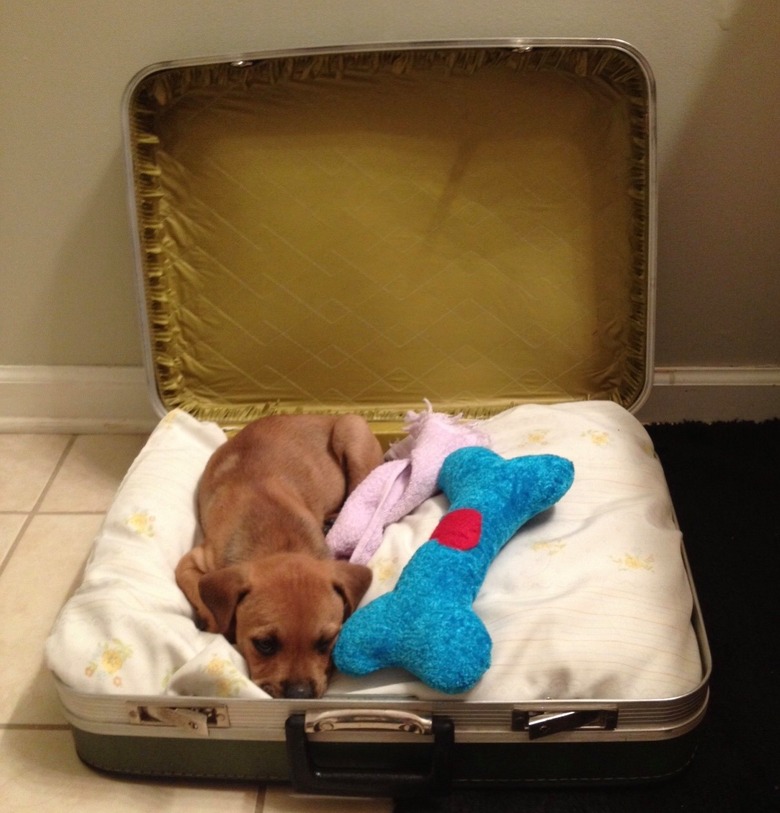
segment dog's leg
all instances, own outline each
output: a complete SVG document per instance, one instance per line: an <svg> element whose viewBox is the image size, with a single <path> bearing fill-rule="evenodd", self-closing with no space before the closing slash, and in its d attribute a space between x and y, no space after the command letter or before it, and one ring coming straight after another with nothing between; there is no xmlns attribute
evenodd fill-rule
<svg viewBox="0 0 780 813"><path fill-rule="evenodd" d="M335 421L332 432L332 449L346 476L346 491L349 495L369 473L383 462L383 455L380 443L371 430L366 420L357 415L349 414L340 417Z"/></svg>

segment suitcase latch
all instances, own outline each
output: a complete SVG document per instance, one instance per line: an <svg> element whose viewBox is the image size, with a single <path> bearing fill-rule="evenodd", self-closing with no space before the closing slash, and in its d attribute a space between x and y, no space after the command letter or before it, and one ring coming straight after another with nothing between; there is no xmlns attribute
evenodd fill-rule
<svg viewBox="0 0 780 813"><path fill-rule="evenodd" d="M180 728L198 736L207 737L211 728L227 728L230 724L227 706L189 707L177 707L128 703L128 716L132 724L146 726L168 726Z"/></svg>
<svg viewBox="0 0 780 813"><path fill-rule="evenodd" d="M582 729L593 730L614 730L617 724L617 708L591 708L571 710L512 710L512 731L527 731L530 739L537 739L562 732Z"/></svg>

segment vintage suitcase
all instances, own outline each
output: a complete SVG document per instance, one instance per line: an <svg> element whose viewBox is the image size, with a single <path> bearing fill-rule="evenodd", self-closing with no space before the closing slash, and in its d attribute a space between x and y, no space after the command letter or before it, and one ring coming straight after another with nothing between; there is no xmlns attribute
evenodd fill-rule
<svg viewBox="0 0 780 813"><path fill-rule="evenodd" d="M155 65L135 77L124 99L124 124L146 361L152 395L163 422L123 483L123 516L110 513L87 567L86 585L66 604L46 648L79 757L97 768L126 774L291 781L298 790L314 793L389 795L445 790L453 784L491 785L624 783L669 777L690 762L708 699L710 661L705 632L659 464L639 423L630 415L646 398L652 373L656 202L653 80L646 62L633 48L619 41L506 39L301 50ZM138 691L131 667L158 638L160 624L146 615L132 634L124 626L158 588L161 595L176 587L144 572L140 590L116 576L116 556L133 571L132 544L168 535L193 540L192 483L221 432L268 413L353 411L365 415L385 443L401 435L406 412L420 408L426 398L440 411L481 419L510 414L529 416L507 449L556 451L558 419L574 415L573 440L606 449L614 438L629 439L627 470L609 470L599 489L634 479L632 465L651 473L661 494L646 513L671 543L671 565L682 578L670 591L683 600L683 632L655 633L633 667L640 680L663 671L652 659L685 638L688 676L633 697L576 675L577 626L552 669L533 686L515 647L501 663L506 676L497 695L440 696L396 675L385 681L338 680L320 701L262 700L242 694L240 670L228 657L203 659L185 680L168 672L148 691ZM117 627L94 619L73 634L67 629L70 609L102 607L100 589L115 581L122 596ZM658 555L635 549L610 559L621 578L665 569ZM164 600L176 638L164 646L173 653L194 628L181 596ZM524 547L545 553L548 578L566 542L541 536ZM167 520L165 501L182 500L190 515ZM601 617L600 640L617 639L619 622ZM145 553L172 577L175 555ZM646 519L637 510L620 520L621 536ZM171 468L174 482L147 471L152 464ZM190 454L176 433L190 432L196 451ZM590 602L602 603L598 580Z"/></svg>

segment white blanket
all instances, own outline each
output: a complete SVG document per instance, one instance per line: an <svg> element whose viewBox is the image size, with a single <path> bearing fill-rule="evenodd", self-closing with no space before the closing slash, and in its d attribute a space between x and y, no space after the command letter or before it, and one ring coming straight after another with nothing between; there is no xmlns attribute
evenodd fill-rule
<svg viewBox="0 0 780 813"><path fill-rule="evenodd" d="M475 700L521 701L542 698L642 699L672 697L692 690L701 680L701 664L691 618L692 598L681 556L681 537L675 526L667 487L649 437L639 422L619 406L603 401L544 406L530 405L515 408L481 424L498 453L508 456L553 452L574 461L576 481L567 495L550 511L530 522L508 543L491 566L475 605L493 637L493 664L481 682L464 697ZM174 566L196 540L195 489L208 457L226 439L222 430L177 410L163 419L126 475L90 554L82 584L63 608L45 645L48 666L63 683L79 691L118 694L160 694L260 698L268 696L249 681L243 659L223 637L197 630L191 609L174 580ZM425 541L447 509L444 497L427 499L414 513L387 528L381 546L369 563L375 578L364 602L391 588L414 550ZM336 674L329 693L386 694L436 698L437 694L400 670L385 670L359 680Z"/></svg>

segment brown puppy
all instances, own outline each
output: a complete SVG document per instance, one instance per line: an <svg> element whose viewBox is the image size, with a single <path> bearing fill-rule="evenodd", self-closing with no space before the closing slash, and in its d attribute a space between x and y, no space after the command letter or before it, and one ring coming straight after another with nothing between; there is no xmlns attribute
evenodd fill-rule
<svg viewBox="0 0 780 813"><path fill-rule="evenodd" d="M179 561L175 578L199 616L203 629L224 634L237 645L248 664L252 680L273 697L319 697L324 693L331 669L331 650L343 622L355 608L371 583L371 571L366 567L332 559L324 539L323 525L338 513L346 497L382 459L382 449L365 420L355 415L329 416L266 416L248 425L212 454L199 484L197 505L204 540Z"/></svg>

